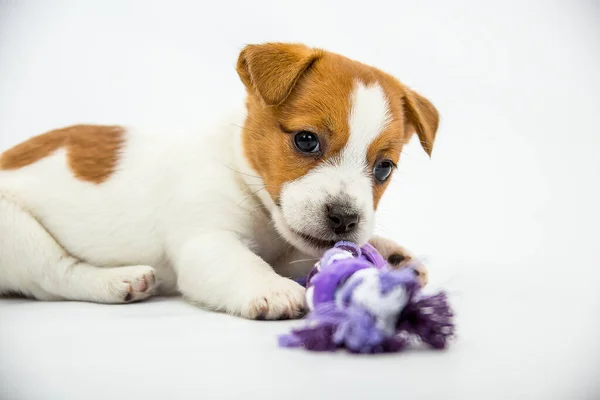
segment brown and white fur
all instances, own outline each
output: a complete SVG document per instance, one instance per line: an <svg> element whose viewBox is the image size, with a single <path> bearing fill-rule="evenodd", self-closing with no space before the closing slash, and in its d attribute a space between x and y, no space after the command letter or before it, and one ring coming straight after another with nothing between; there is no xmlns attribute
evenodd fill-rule
<svg viewBox="0 0 600 400"><path fill-rule="evenodd" d="M289 278L305 274L323 250L337 240L369 241L400 267L411 255L390 240L373 237L374 213L389 181L376 182L372 168L383 159L397 164L402 147L415 131L426 151L430 154L438 123L438 113L431 103L386 73L333 53L296 44L269 43L244 47L236 68L247 90L246 113L241 113L239 122L229 119L202 127L200 134L178 134L167 131L150 132L123 126L76 125L37 136L0 155L0 293L18 293L41 300L75 300L117 304L144 299L153 294L181 294L194 303L249 318L292 318L302 313L304 289ZM293 144L295 132L309 131L319 136L320 150L314 154L301 154ZM357 216L352 230L341 234L332 231L330 214L332 206Z"/></svg>

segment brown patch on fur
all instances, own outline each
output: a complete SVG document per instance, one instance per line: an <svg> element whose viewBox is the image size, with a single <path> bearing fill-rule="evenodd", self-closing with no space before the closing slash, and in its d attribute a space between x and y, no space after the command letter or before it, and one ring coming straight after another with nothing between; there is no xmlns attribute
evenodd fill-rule
<svg viewBox="0 0 600 400"><path fill-rule="evenodd" d="M304 71L321 55L320 51L311 49L303 45L293 45L282 43L273 43L267 46L261 45L248 45L240 53L237 64L237 71L241 79L246 86L255 90L267 106L280 105L287 97Z"/></svg>
<svg viewBox="0 0 600 400"><path fill-rule="evenodd" d="M439 125L439 115L437 110L430 101L415 92L411 90L407 90L404 98L406 114L407 130L411 133L416 132L423 148L429 156L431 156L436 133Z"/></svg>
<svg viewBox="0 0 600 400"><path fill-rule="evenodd" d="M324 160L334 157L342 151L349 138L348 116L351 109L351 94L357 80L367 85L379 83L388 97L392 119L388 127L369 147L366 162L371 166L384 157L397 163L402 147L416 131L426 151L430 154L438 122L437 112L431 103L403 85L393 77L377 69L336 54L298 44L267 43L262 45L249 45L241 52L237 66L237 71L248 92L247 104L248 114L243 131L244 150L250 164L263 178L267 190L277 204L282 183L299 178ZM303 155L294 150L293 133L302 130L312 131L318 135L321 142L321 154L317 157ZM374 203L376 208L389 180L382 184L374 183Z"/></svg>
<svg viewBox="0 0 600 400"><path fill-rule="evenodd" d="M67 163L75 176L79 179L99 184L107 180L114 171L119 159L119 151L123 145L125 130L119 126L85 125L77 125L55 130L34 137L8 150L0 155L0 169L9 170L18 169L34 163L52 154L60 148L65 148L66 152Z"/></svg>

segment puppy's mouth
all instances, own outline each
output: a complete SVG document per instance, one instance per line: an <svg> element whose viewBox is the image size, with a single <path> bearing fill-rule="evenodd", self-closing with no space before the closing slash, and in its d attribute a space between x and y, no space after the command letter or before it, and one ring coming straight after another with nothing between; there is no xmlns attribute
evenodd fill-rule
<svg viewBox="0 0 600 400"><path fill-rule="evenodd" d="M337 241L335 240L328 240L319 238L291 229L291 231L305 242L311 246L318 249L325 249L333 247Z"/></svg>

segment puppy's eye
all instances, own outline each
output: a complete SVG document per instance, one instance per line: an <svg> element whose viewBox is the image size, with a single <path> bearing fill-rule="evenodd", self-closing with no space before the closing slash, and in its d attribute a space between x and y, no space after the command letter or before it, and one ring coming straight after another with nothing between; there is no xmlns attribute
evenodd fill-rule
<svg viewBox="0 0 600 400"><path fill-rule="evenodd" d="M383 160L378 162L375 166L373 170L373 174L376 180L381 183L387 180L391 174L394 167L394 165L391 161L387 160Z"/></svg>
<svg viewBox="0 0 600 400"><path fill-rule="evenodd" d="M300 152L305 153L316 153L320 151L320 144L317 135L311 132L307 131L301 131L296 133L294 137L294 143L296 147Z"/></svg>

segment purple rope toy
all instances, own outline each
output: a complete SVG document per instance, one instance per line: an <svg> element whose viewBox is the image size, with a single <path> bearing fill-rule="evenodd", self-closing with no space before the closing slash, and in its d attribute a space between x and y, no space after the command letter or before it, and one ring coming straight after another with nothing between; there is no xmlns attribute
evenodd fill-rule
<svg viewBox="0 0 600 400"><path fill-rule="evenodd" d="M294 330L289 334L280 336L279 345L283 347L302 347L311 351L334 351L342 347L353 353L373 353L398 352L407 348L411 342L420 341L435 349L445 349L454 332L453 314L444 292L426 296L420 292L420 285L413 269L409 267L398 270L391 269L375 248L368 244L360 248L351 242L340 242L327 251L306 278L306 301L310 312L307 317L308 323L306 327Z"/></svg>

